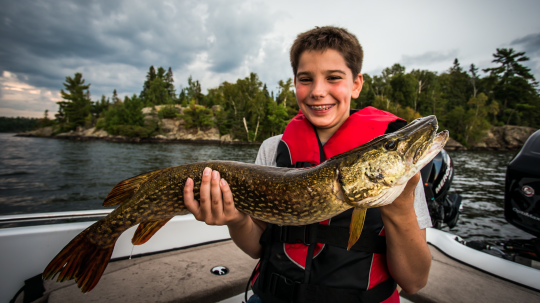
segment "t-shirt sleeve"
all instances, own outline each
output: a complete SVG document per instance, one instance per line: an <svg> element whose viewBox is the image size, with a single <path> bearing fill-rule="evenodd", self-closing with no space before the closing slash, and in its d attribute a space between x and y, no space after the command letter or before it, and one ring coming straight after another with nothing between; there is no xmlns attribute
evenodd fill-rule
<svg viewBox="0 0 540 303"><path fill-rule="evenodd" d="M430 215L427 207L427 203L423 187L423 182L421 178L415 189L415 197L414 206L418 222L420 229L424 229L432 226Z"/></svg>
<svg viewBox="0 0 540 303"><path fill-rule="evenodd" d="M283 135L279 135L266 139L261 145L256 159L254 163L258 165L271 166L276 166L276 157L277 147Z"/></svg>

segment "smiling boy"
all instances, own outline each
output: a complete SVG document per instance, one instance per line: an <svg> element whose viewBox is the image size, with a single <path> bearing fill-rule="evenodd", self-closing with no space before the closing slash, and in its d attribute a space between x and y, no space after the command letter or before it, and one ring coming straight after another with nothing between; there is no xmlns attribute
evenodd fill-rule
<svg viewBox="0 0 540 303"><path fill-rule="evenodd" d="M197 219L211 225L227 225L232 239L237 246L253 258L262 258L251 280L255 294L248 302L399 302L395 281L408 293L414 293L426 285L432 257L426 243L426 228L431 225L419 173L410 180L402 194L390 205L368 210L360 241L366 245L346 251L346 245L330 238L348 232L352 209L321 223L303 227L282 227L262 222L236 210L228 184L216 171L206 168L203 174L199 203L193 197L193 181L188 179L184 191L184 203ZM379 135L394 131L406 124L403 120L389 113L370 107L360 110L350 110L351 99L359 96L363 83L361 71L363 56L362 49L356 37L343 29L335 27L321 27L299 34L291 49L291 57L297 101L301 112L289 124L283 134L263 141L255 164L288 167L305 167L316 165L333 156L365 143ZM317 232L323 224L331 236L325 236ZM312 242L306 243L310 232Z"/></svg>

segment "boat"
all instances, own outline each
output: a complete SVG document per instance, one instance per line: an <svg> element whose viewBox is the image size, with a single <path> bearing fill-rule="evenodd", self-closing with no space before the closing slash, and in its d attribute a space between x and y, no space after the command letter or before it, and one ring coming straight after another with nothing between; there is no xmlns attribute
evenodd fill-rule
<svg viewBox="0 0 540 303"><path fill-rule="evenodd" d="M74 282L41 281L41 273L48 263L71 239L98 219L110 213L109 210L80 211L0 216L0 226L14 226L0 229L0 302L149 302L213 302L230 303L244 300L244 292L248 278L257 262L238 249L230 239L227 228L223 226L210 226L198 221L191 215L175 217L144 245L134 246L130 242L136 228L128 229L117 241L111 260L100 282L93 291L82 294ZM443 224L456 224L461 200L459 195L447 194L453 174L450 157L442 153L436 161L423 172L428 200L435 228L427 228L427 240L432 256L432 265L427 286L414 295L400 291L401 302L540 302L540 263L536 263L534 251L519 250L515 247L503 247L507 251L499 256L485 252L493 248L473 241L468 242L453 234L439 230ZM539 198L540 176L530 169L534 159L540 159L540 130L529 138L522 150L508 167L505 200L511 207L505 208L505 216L509 222L529 232L536 232L539 207L534 208ZM525 162L525 174L519 174ZM525 258L530 261L516 262Z"/></svg>

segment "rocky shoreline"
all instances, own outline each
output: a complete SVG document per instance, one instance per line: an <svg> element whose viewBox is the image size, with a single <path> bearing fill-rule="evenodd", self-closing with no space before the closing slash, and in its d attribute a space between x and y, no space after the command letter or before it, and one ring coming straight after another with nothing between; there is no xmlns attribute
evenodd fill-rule
<svg viewBox="0 0 540 303"><path fill-rule="evenodd" d="M452 138L448 141L445 147L446 150L465 150L488 151L508 151L519 150L530 136L536 131L536 129L529 127L506 125L504 126L493 126L487 131L485 136L478 142L467 148Z"/></svg>
<svg viewBox="0 0 540 303"><path fill-rule="evenodd" d="M230 135L220 136L219 131L216 127L205 129L194 128L190 129L185 128L182 120L174 119L162 119L163 126L162 127L163 133L149 138L131 138L123 136L114 136L109 134L104 130L93 127L88 129L84 129L80 127L76 130L65 133L61 133L53 136L54 131L52 127L41 128L36 130L17 134L16 136L29 137L41 137L73 140L80 141L98 141L121 142L144 143L186 143L209 144L259 144L262 142L246 142L236 139L232 139ZM451 137L445 147L446 150L468 150L491 151L504 151L519 150L530 136L537 130L533 128L507 125L502 127L492 126L481 140L475 144L467 148Z"/></svg>

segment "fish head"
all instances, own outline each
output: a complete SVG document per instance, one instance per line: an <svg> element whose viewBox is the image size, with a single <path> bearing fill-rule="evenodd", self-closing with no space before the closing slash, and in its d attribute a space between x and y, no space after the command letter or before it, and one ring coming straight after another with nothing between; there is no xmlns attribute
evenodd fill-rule
<svg viewBox="0 0 540 303"><path fill-rule="evenodd" d="M378 137L363 145L341 155L343 157L338 168L338 179L347 203L354 207L381 206L391 203L403 189L408 180L413 176L439 153L444 146L449 137L448 131L444 131L437 134L438 125L435 115L417 119L395 132ZM385 196L385 192L394 187L400 189L399 193L394 197ZM381 198L385 204L381 205Z"/></svg>

